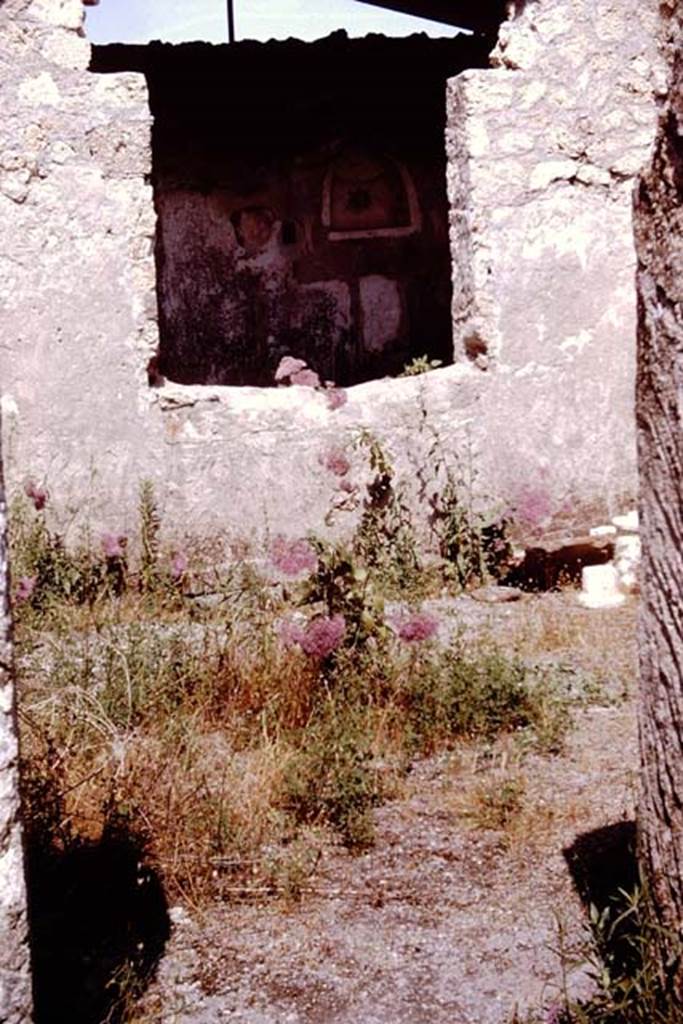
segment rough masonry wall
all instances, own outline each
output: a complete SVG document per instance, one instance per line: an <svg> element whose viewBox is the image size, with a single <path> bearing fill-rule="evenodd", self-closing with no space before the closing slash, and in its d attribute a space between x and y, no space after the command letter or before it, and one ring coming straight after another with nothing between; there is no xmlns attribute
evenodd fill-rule
<svg viewBox="0 0 683 1024"><path fill-rule="evenodd" d="M654 127L654 93L662 88L651 38L657 0L537 0L514 22L500 60L524 66L467 72L449 88L449 176L458 364L415 379L373 381L350 388L345 407L331 410L324 395L309 388L271 389L167 385L150 388L147 369L158 345L156 310L149 106L142 76L89 74L90 49L81 33L81 0L6 0L0 7L0 84L4 103L0 131L0 358L8 480L14 493L31 477L50 491L50 511L58 527L133 530L140 479L153 480L169 530L203 532L219 529L255 539L278 530L296 535L321 526L338 481L320 466L330 448L348 444L363 426L382 438L406 479L416 482L436 433L452 464L474 461L477 489L509 507L534 492L553 513L576 519L593 505L615 507L620 493L634 488L631 390L634 359L633 253L629 222L630 176L644 159Z"/></svg>
<svg viewBox="0 0 683 1024"><path fill-rule="evenodd" d="M148 366L158 347L153 242L155 219L152 193L147 177L151 170L150 119L144 80L140 75L95 75L87 71L91 51L81 32L81 0L7 0L0 8L0 86L5 104L0 129L0 366L8 481L15 495L30 478L48 489L51 523L75 541L84 522L94 530L134 531L139 481L152 479L170 532L222 530L255 539L275 530L296 533L321 526L338 481L320 466L326 452L353 439L363 425L385 438L407 476L413 479L423 451L433 440L418 430L425 401L447 449L457 451L476 417L477 381L467 367L446 370L428 380L378 381L351 389L345 407L332 411L325 396L309 388L269 389L226 387L148 386Z"/></svg>
<svg viewBox="0 0 683 1024"><path fill-rule="evenodd" d="M151 188L144 183L149 166L149 116L143 79L133 75L99 79L87 73L91 50L81 31L83 9L80 0L6 0L0 7L0 87L4 101L0 128L0 363L8 482L15 489L30 475L45 480L67 516L85 508L90 498L119 503L129 495L128 474L135 474L146 384L145 362L156 346L154 279L152 252L154 221Z"/></svg>
<svg viewBox="0 0 683 1024"><path fill-rule="evenodd" d="M18 748L12 668L11 623L9 609L9 573L6 539L6 510L0 452L0 1020L5 1024L30 1024L32 1017L32 1002L26 895L18 775Z"/></svg>
<svg viewBox="0 0 683 1024"><path fill-rule="evenodd" d="M522 418L510 439L509 474L531 474L557 494L564 490L569 501L601 495L613 506L621 492L636 492L633 405L635 366L635 263L631 227L632 180L646 160L654 136L657 102L665 88L665 68L657 49L658 3L617 0L517 0L502 28L491 71L469 71L449 83L449 177L454 275L454 321L456 358L468 359L496 381L491 386L500 398L490 406L492 436L505 445L505 420L495 414L495 405ZM508 484L502 459L502 488Z"/></svg>

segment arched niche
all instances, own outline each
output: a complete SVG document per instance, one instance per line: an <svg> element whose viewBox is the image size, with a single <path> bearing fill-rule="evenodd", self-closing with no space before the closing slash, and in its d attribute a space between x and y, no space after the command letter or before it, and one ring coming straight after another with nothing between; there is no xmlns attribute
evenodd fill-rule
<svg viewBox="0 0 683 1024"><path fill-rule="evenodd" d="M334 158L327 172L323 187L322 220L330 241L356 239L406 236L419 231L421 224L420 210L416 191L409 173L405 167L385 154L378 154L362 147L350 146L345 148Z"/></svg>

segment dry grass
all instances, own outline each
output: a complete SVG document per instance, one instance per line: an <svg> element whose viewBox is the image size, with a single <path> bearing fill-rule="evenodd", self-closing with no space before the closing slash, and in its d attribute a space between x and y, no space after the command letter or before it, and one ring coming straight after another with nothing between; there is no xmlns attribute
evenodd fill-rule
<svg viewBox="0 0 683 1024"><path fill-rule="evenodd" d="M97 837L113 816L145 836L170 892L194 903L241 887L280 888L271 869L274 848L289 845L310 827L337 832L350 847L372 841L371 806L398 791L405 766L415 756L449 746L461 736L489 738L514 733L522 747L559 744L568 720L567 701L546 690L521 667L490 647L442 651L432 645L406 651L394 644L363 660L362 672L354 672L349 658L326 667L298 652L283 649L274 641L272 613L264 615L257 600L252 620L220 622L212 609L205 620L183 621L177 607L165 619L162 607L128 597L109 600L93 611L87 630L78 609L78 630L66 624L37 631L35 620L18 624L23 758L33 800L28 812L42 819L46 814L43 780L58 781L58 800L51 805L49 826L62 836Z"/></svg>
<svg viewBox="0 0 683 1024"><path fill-rule="evenodd" d="M603 692L617 699L624 699L634 694L637 676L637 642L634 604L630 601L618 608L606 611L585 609L578 604L575 590L570 589L526 601L519 616L513 617L500 640L526 658L551 658L569 663L573 668L590 676Z"/></svg>
<svg viewBox="0 0 683 1024"><path fill-rule="evenodd" d="M148 487L140 512L147 562L135 573L122 558L106 558L86 544L69 555L39 518L22 513L15 528L14 559L19 572L33 572L41 586L16 610L23 759L30 798L29 813L64 844L78 837L97 838L113 819L142 834L170 893L196 903L239 888L263 889L293 891L298 868L272 870L272 864L308 862L305 855L289 856L306 835L359 847L372 841L372 806L400 790L406 767L415 758L468 744L488 759L497 743L507 760L459 781L461 813L480 826L511 832L527 808L523 761L531 751L558 752L569 724L571 704L585 702L596 679L626 678L626 623L579 610L565 594L524 602L499 623L495 642L472 631L445 650L432 641L403 644L390 634L383 617L381 569L359 563L346 551L316 542L317 567L301 585L284 588L260 577L248 560L215 567L226 552L221 542L204 565L194 549L191 577L176 582L168 575L168 556L158 546L159 515ZM278 642L277 623L298 604L308 614L344 614L347 641L332 653L316 659ZM379 544L386 524L378 518L372 535ZM211 585L209 602L188 596ZM570 671L556 669L567 658Z"/></svg>
<svg viewBox="0 0 683 1024"><path fill-rule="evenodd" d="M333 843L360 850L373 841L373 807L382 800L411 792L407 770L417 759L448 752L451 766L441 796L443 809L472 828L494 831L511 861L542 855L591 814L589 791L560 803L553 794L552 773L569 767L561 758L573 713L595 701L616 703L633 692L635 649L632 605L606 614L580 609L572 591L528 599L497 611L488 628L467 622L447 649L432 640L401 643L386 625L383 604L386 591L395 592L408 566L412 599L426 592L403 513L387 520L381 503L364 528L365 562L344 548L313 542L317 564L305 581L286 586L261 578L248 559L226 560L225 544L186 549L193 563L189 576L174 580L167 570L171 553L158 546L158 513L149 487L140 512L148 560L134 572L123 558L106 559L86 543L70 555L50 534L43 519L22 514L14 531L15 576L32 575L40 582L34 596L16 608L22 754L30 841L65 851L112 831L133 835L162 876L166 898L200 908L215 898L296 900L310 888L322 849ZM318 657L280 643L277 626L283 617L302 610L307 617L342 615L346 629L340 646ZM572 751L575 767L586 752ZM211 590L206 601L190 595Z"/></svg>

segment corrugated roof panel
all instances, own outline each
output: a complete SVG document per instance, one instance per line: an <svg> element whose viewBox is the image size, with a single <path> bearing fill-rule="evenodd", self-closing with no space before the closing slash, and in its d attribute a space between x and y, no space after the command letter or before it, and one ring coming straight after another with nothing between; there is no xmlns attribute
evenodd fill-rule
<svg viewBox="0 0 683 1024"><path fill-rule="evenodd" d="M358 0L356 1L410 15L478 31L489 31L498 27L505 17L507 5L506 0Z"/></svg>

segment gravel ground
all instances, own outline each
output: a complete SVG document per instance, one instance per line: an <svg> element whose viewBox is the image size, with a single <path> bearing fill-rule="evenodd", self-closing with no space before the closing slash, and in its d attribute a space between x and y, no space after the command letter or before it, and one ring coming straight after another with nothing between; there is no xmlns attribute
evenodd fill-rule
<svg viewBox="0 0 683 1024"><path fill-rule="evenodd" d="M170 1024L430 1024L508 1024L535 1008L548 1015L564 984L559 945L569 952L568 985L576 997L590 994L592 983L586 952L585 916L563 853L579 836L632 818L637 742L633 705L626 703L582 711L562 757L529 756L521 767L525 780L524 804L518 818L502 831L475 828L462 813L462 802L473 773L446 755L421 763L410 775L404 795L376 810L376 845L359 857L328 846L301 901L289 906L277 901L223 903L195 913L179 907L172 909L173 932L156 978L145 999L140 1020Z"/></svg>
<svg viewBox="0 0 683 1024"><path fill-rule="evenodd" d="M442 643L461 633L466 639L488 638L532 664L561 666L581 697L586 679L601 702L575 711L575 725L561 755L520 754L519 744L509 737L488 750L465 747L416 763L393 800L374 810L376 844L361 855L352 855L328 839L320 839L320 857L298 900L243 898L243 888L221 902L193 909L190 904L171 908L171 934L151 986L126 1024L520 1024L531 1011L548 1022L566 981L573 996L583 998L593 991L585 913L572 876L591 872L566 852L582 850L599 829L610 858L600 882L615 890L620 883L616 843L629 833L623 824L633 820L637 749L634 701L635 599L612 611L590 612L578 606L575 593L565 592L500 604L463 597L425 602L426 609L439 617ZM500 828L483 827L480 789L499 795L511 779L520 797ZM31 654L45 667L57 654L41 647ZM93 1022L58 1010L44 1020ZM173 629L159 626L160 643L175 635ZM97 902L101 876L86 901ZM73 959L81 956L82 937L77 934ZM197 642L203 642L205 629L196 627Z"/></svg>

